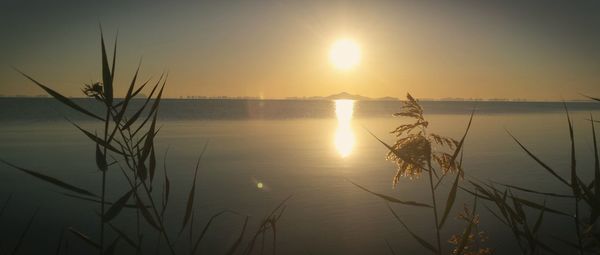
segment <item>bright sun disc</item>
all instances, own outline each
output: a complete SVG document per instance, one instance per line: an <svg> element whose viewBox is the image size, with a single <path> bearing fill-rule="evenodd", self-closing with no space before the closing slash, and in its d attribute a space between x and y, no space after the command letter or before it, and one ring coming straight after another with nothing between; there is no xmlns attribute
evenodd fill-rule
<svg viewBox="0 0 600 255"><path fill-rule="evenodd" d="M359 64L361 56L359 45L353 41L348 39L340 39L335 42L331 47L329 55L330 60L334 67L341 70L347 70L351 69Z"/></svg>

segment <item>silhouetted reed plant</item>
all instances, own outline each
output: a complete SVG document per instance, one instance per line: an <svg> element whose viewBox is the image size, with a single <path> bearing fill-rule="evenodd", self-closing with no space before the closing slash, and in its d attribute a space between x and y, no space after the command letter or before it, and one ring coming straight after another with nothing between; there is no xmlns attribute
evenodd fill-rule
<svg viewBox="0 0 600 255"><path fill-rule="evenodd" d="M207 235L210 226L216 218L232 211L221 211L210 217L204 225L200 227L201 231L193 231L197 226L198 219L194 224L196 186L200 161L206 149L206 144L198 159L181 223L175 230L169 230L166 224L166 212L171 204L171 183L169 179L166 164L162 168L157 165L157 156L155 139L160 130L157 126L157 118L167 79L167 75L161 75L159 79L151 84L149 80L140 84L138 80L139 65L129 85L125 97L118 100L114 95L114 81L116 54L116 40L111 64L108 60L104 39L101 33L101 50L102 82L85 85L82 91L87 97L97 100L105 108L101 114L85 108L26 74L18 71L58 101L76 111L88 116L101 123L102 128L99 132L87 130L75 123L73 125L95 144L95 164L99 172L100 192L93 191L29 169L24 168L0 159L4 164L65 190L67 196L98 204L98 217L99 241L73 227L67 228L69 232L80 239L99 254L114 254L119 247L120 253L133 254L157 253L180 254L198 254L200 245ZM260 223L259 227L249 240L244 239L247 231L248 217L246 216L239 236L234 243L227 245L227 254L250 254L258 247L265 248L265 235L272 235L272 252L275 253L276 225L285 209L284 200ZM118 174L123 176L129 185L127 191L115 198L108 198L108 189L116 188L106 180L109 174ZM135 210L135 233L116 224L114 220L121 215L123 210ZM133 98L142 95L142 90L150 90L139 109L131 109ZM64 250L62 237L56 254ZM177 241L187 237L189 243ZM162 176L162 182L157 181L157 176ZM146 229L156 234L148 233ZM260 238L261 244L256 243ZM158 239L151 238L158 235Z"/></svg>
<svg viewBox="0 0 600 255"><path fill-rule="evenodd" d="M433 134L427 134L428 123L423 116L423 110L417 101L411 96L407 94L407 101L403 102L402 111L393 115L414 119L413 123L401 125L391 132L398 140L391 146L375 136L388 150L387 159L395 162L398 171L391 181L395 187L401 177L415 178L426 172L432 199L430 204L404 200L374 192L354 183L358 187L385 200L390 211L397 220L421 246L435 254L443 254L440 232L454 204L459 189L476 197L472 209L466 207L458 218L466 222L466 228L460 233L451 236L448 242L455 246L446 253L453 254L492 254L494 250L481 245L489 238L477 228L481 218L477 213L477 199L484 199L484 206L492 216L509 228L522 254L558 254L556 243L560 244L562 250L568 249L568 254L600 254L600 230L598 224L600 213L600 167L595 128L596 121L590 114L591 132L594 151L593 178L589 180L582 180L578 174L573 126L565 103L565 108L570 140L570 178L565 178L538 157L509 132L516 143L551 176L571 190L571 194L560 194L530 189L492 181L484 182L466 176L461 166L462 158L462 147L473 118L473 112L461 141ZM413 232L388 204L393 203L411 206L431 208L436 235L435 244L426 240ZM572 232L575 240L566 240L556 236L542 237L539 231L544 221L544 215L550 213L564 217L566 223L573 222ZM436 197L439 185L449 173L456 175L447 196L443 212L439 218L440 209ZM547 207L545 198L568 199L573 201L573 211L565 212ZM540 202L517 194L519 192L541 196L545 199ZM461 185L465 180L471 187ZM441 169L440 173L432 163ZM586 204L583 212L581 204ZM445 148L451 151L438 151ZM592 100L600 101L597 97Z"/></svg>
<svg viewBox="0 0 600 255"><path fill-rule="evenodd" d="M393 114L397 117L403 117L411 119L413 123L403 124L390 132L398 139L391 145L372 135L388 149L387 159L395 163L397 170L393 178L393 185L396 186L400 178L404 177L412 179L419 178L425 171L431 197L430 203L400 200L389 196L373 192L355 183L359 188L382 198L389 203L395 203L418 207L425 207L431 209L435 233L435 239L433 243L424 239L412 231L409 227L395 212L388 204L388 208L398 221L422 246L435 254L443 254L441 231L455 202L459 184L464 174L459 157L467 134L471 125L473 114L472 113L465 132L460 141L433 133L428 131L429 123L423 115L423 109L411 95L407 93L407 100L403 104L400 112ZM465 232L467 236L453 240L461 240L457 243L456 254L462 254L469 247L470 233L475 225L474 213L469 221ZM444 196L447 198L443 207L438 204L439 188L445 177L454 174L451 190Z"/></svg>
<svg viewBox="0 0 600 255"><path fill-rule="evenodd" d="M4 242L4 240L0 240L0 254L17 254L20 252L20 248L22 247L27 234L31 231L32 225L38 213L38 208L32 214L32 215L28 220L26 224L21 233L18 234L18 238L15 244L11 247ZM0 220L5 220L3 218L4 214L14 196L11 193L6 199L0 208ZM61 235L60 240L62 238L64 231L61 231Z"/></svg>
<svg viewBox="0 0 600 255"><path fill-rule="evenodd" d="M593 119L591 114L589 119L593 147L594 159L593 176L589 179L582 179L580 173L581 169L577 165L574 132L570 115L565 102L565 108L570 144L567 150L570 154L569 167L569 176L565 178L555 169L538 157L514 136L509 131L509 134L522 150L559 183L570 190L570 194L560 194L494 182L469 181L475 190L464 190L492 203L494 208L487 208L491 214L510 229L523 254L542 254L546 253L559 254L557 250L557 244L561 245L561 252L566 249L569 254L600 254L600 231L598 224L600 213L600 169L598 147L596 138L595 125L598 121ZM552 234L544 236L539 231L547 213L556 214L563 218L565 222L572 222L572 229L564 229L564 233L568 233L573 239L565 239ZM546 199L572 200L573 207L571 211L563 211L546 207ZM520 193L542 197L542 199L525 199ZM590 98L596 101L600 101L598 98ZM537 216L532 218L532 213Z"/></svg>

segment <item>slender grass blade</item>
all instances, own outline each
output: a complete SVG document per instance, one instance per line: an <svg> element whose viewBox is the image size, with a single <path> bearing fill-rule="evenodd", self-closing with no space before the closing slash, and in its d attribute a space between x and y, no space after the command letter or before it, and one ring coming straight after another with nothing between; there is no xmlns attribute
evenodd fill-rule
<svg viewBox="0 0 600 255"><path fill-rule="evenodd" d="M516 138L509 132L507 131L508 133L519 146L533 159L546 170L560 181L566 185L570 187L571 187L571 184L570 184L563 178L559 175L555 171L536 156L530 151Z"/></svg>
<svg viewBox="0 0 600 255"><path fill-rule="evenodd" d="M457 190L458 184L460 177L460 173L457 173L452 187L448 195L445 208L444 213L438 227L440 229L442 228L450 212L455 201Z"/></svg>
<svg viewBox="0 0 600 255"><path fill-rule="evenodd" d="M371 191L368 189L360 185L349 180L347 181L351 182L354 185L363 190L374 195L383 199L388 202L414 206L432 208L430 205L413 201L403 201L390 196L385 195Z"/></svg>
<svg viewBox="0 0 600 255"><path fill-rule="evenodd" d="M24 230L21 234L11 254L15 255L16 254L17 254L19 250L22 245L26 235L29 231L37 214L39 210L40 209L36 209L33 214L30 218Z"/></svg>
<svg viewBox="0 0 600 255"><path fill-rule="evenodd" d="M206 150L208 143L205 143L204 147L199 157L198 158L195 169L194 176L191 189L188 195L185 214L179 234L181 235L187 224L192 213L194 202L196 183L199 166L201 160Z"/></svg>
<svg viewBox="0 0 600 255"><path fill-rule="evenodd" d="M67 183L53 177L48 176L43 174L14 165L0 158L0 161L6 165L35 177L46 182L62 188L79 194L95 197L98 197L94 193Z"/></svg>
<svg viewBox="0 0 600 255"><path fill-rule="evenodd" d="M79 238L89 245L99 250L100 250L101 246L96 242L91 239L90 237L75 229L71 227L69 227L68 230L77 237Z"/></svg>
<svg viewBox="0 0 600 255"><path fill-rule="evenodd" d="M121 197L107 210L103 216L105 222L108 222L115 218L122 210L133 193L133 189L127 192Z"/></svg>
<svg viewBox="0 0 600 255"><path fill-rule="evenodd" d="M422 246L435 254L439 254L437 250L433 245L417 235L408 228L408 227L399 217L390 206L387 202L386 204L387 206L390 211L396 219L409 233L413 238L419 242Z"/></svg>
<svg viewBox="0 0 600 255"><path fill-rule="evenodd" d="M85 109L78 105L68 98L57 92L42 84L28 75L24 73L17 69L15 69L15 70L40 87L47 93L54 98L65 105L66 105L79 112L89 116L98 120L104 121L104 118L100 117L97 115Z"/></svg>

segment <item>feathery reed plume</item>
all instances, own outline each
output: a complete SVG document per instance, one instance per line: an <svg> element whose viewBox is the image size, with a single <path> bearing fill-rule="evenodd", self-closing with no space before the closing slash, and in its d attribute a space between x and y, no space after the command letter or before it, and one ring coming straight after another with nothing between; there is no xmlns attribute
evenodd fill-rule
<svg viewBox="0 0 600 255"><path fill-rule="evenodd" d="M409 94L407 94L407 100L403 102L402 110L392 115L398 117L403 117L414 120L414 122L400 125L390 133L397 138L396 142L392 145L387 155L387 159L395 162L397 171L393 179L393 185L396 186L401 177L418 178L423 171L429 171L432 160L436 162L442 170L444 175L448 172L458 172L460 166L456 161L456 157L448 151L456 149L459 143L457 140L426 131L430 123L425 119L423 109L418 102Z"/></svg>

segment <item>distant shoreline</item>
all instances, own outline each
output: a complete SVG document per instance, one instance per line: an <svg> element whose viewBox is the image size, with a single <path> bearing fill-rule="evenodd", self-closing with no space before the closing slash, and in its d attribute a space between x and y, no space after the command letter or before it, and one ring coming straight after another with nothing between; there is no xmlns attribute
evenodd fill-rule
<svg viewBox="0 0 600 255"><path fill-rule="evenodd" d="M341 98L336 98L332 99L328 98L266 98L262 99L249 97L250 98L240 97L217 97L195 98L182 98L172 97L170 98L164 98L161 100L171 100L175 101L178 100L184 101L188 100L192 101L196 100L200 101L205 100L241 101L330 101L348 99L358 101L383 102L393 102L397 101L399 102L404 101L399 99L363 99ZM552 100L536 100L514 99L431 99L427 98L421 99L417 98L418 101L425 102L486 102L509 103L560 103L564 102L579 103L597 103L596 101L589 99ZM44 96L0 96L0 100L5 99L27 99L54 100L53 98ZM69 97L70 99L81 100L92 99L85 97ZM136 100L145 100L142 98L133 98ZM117 100L121 100L124 98L114 98Z"/></svg>

